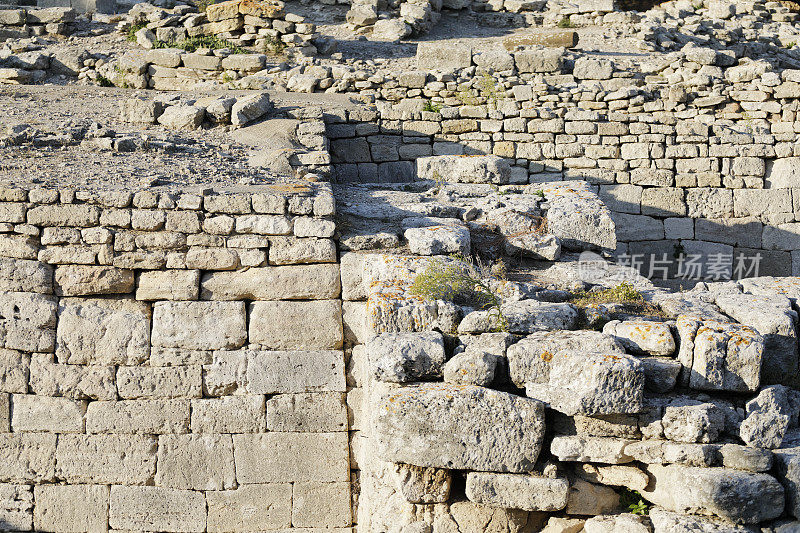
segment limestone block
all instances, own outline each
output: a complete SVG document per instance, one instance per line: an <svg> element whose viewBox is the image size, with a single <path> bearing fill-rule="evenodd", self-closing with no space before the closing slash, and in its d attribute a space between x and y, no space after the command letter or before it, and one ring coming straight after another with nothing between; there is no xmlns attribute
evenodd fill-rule
<svg viewBox="0 0 800 533"><path fill-rule="evenodd" d="M0 435L0 480L27 483L53 480L55 475L56 457L56 435L48 433L27 433L23 434L4 433Z"/></svg>
<svg viewBox="0 0 800 533"><path fill-rule="evenodd" d="M422 332L420 333L385 333L376 337L365 346L374 378L383 381L400 383L435 379L442 376L442 370L446 357L443 338L439 332Z"/></svg>
<svg viewBox="0 0 800 533"><path fill-rule="evenodd" d="M417 175L419 179L438 181L444 181L452 183L484 183L507 184L510 178L511 168L507 160L498 156L490 155L470 157L445 155L447 156L439 156L425 157L417 159Z"/></svg>
<svg viewBox="0 0 800 533"><path fill-rule="evenodd" d="M470 234L468 229L460 224L421 227L419 228L410 228L404 231L404 237L408 243L410 249L413 254L426 256L456 254L469 255L471 248Z"/></svg>
<svg viewBox="0 0 800 533"><path fill-rule="evenodd" d="M348 427L347 409L344 394L338 392L328 393L283 394L274 396L266 402L267 431L290 432L324 432L347 431Z"/></svg>
<svg viewBox="0 0 800 533"><path fill-rule="evenodd" d="M29 356L17 351L11 350L0 349L0 392L7 393L27 393L28 371L30 360Z"/></svg>
<svg viewBox="0 0 800 533"><path fill-rule="evenodd" d="M243 271L207 273L203 276L201 298L207 300L309 300L338 298L341 285L338 264L331 264L299 265L252 268Z"/></svg>
<svg viewBox="0 0 800 533"><path fill-rule="evenodd" d="M521 389L527 382L548 383L554 355L563 350L576 350L589 351L600 350L610 353L624 353L623 348L613 337L599 332L584 330L577 331L542 331L533 333L508 348L507 353L511 380Z"/></svg>
<svg viewBox="0 0 800 533"><path fill-rule="evenodd" d="M190 435L163 435L159 437L157 465L155 480L156 485L180 489L213 490L232 489L235 485L235 477L233 453L233 443L230 435Z"/></svg>
<svg viewBox="0 0 800 533"><path fill-rule="evenodd" d="M651 485L641 493L645 499L669 510L684 513L698 513L711 514L738 523L753 524L772 519L782 514L784 507L784 489L776 479L766 474L744 472L723 468L702 468L677 465L648 465L647 470L651 478Z"/></svg>
<svg viewBox="0 0 800 533"><path fill-rule="evenodd" d="M54 298L33 293L13 292L0 293L0 346L9 349L14 349L32 352L51 352L55 349L56 302Z"/></svg>
<svg viewBox="0 0 800 533"><path fill-rule="evenodd" d="M64 398L46 397L31 395L12 394L11 425L13 432L33 432L42 431L64 433L84 433L84 415L86 408L85 402Z"/></svg>
<svg viewBox="0 0 800 533"><path fill-rule="evenodd" d="M613 488L601 485L596 485L577 478L570 488L566 510L567 515L592 516L616 511L619 506L619 496Z"/></svg>
<svg viewBox="0 0 800 533"><path fill-rule="evenodd" d="M418 69L425 71L430 71L434 70L445 71L468 67L472 65L472 49L466 46L442 47L432 42L422 42L417 48L416 61Z"/></svg>
<svg viewBox="0 0 800 533"><path fill-rule="evenodd" d="M166 367L120 366L117 371L116 379L119 396L126 399L151 398L192 398L201 396L202 379L200 366L174 366Z"/></svg>
<svg viewBox="0 0 800 533"><path fill-rule="evenodd" d="M146 360L149 354L150 334L150 308L145 304L129 300L85 299L63 298L59 304L56 354L58 362L70 364L138 364Z"/></svg>
<svg viewBox="0 0 800 533"><path fill-rule="evenodd" d="M191 429L193 433L256 433L263 432L266 428L266 421L264 397L260 395L250 395L246 396L225 396L220 398L191 400Z"/></svg>
<svg viewBox="0 0 800 533"><path fill-rule="evenodd" d="M208 10L206 11L206 15L209 21L215 22L238 17L239 13L239 4L242 3L238 0L231 0L210 5Z"/></svg>
<svg viewBox="0 0 800 533"><path fill-rule="evenodd" d="M393 471L395 484L405 500L412 503L442 503L446 502L450 494L452 483L452 474L450 470L437 468L421 467L405 464L393 464Z"/></svg>
<svg viewBox="0 0 800 533"><path fill-rule="evenodd" d="M500 358L494 354L480 350L467 348L465 352L458 354L453 357L444 365L443 369L444 381L448 383L454 383L471 384L481 386L488 386L494 381L497 367L500 363Z"/></svg>
<svg viewBox="0 0 800 533"><path fill-rule="evenodd" d="M562 182L538 185L543 191L550 205L547 215L547 231L560 239L564 248L568 250L606 249L613 250L617 245L616 231L623 228L616 227L610 211L588 187L585 182L566 181ZM534 192L537 185L528 186L529 191ZM620 235L619 240L625 240Z"/></svg>
<svg viewBox="0 0 800 533"><path fill-rule="evenodd" d="M267 93L260 93L237 98L231 109L231 123L234 125L244 125L260 118L266 114L273 106ZM221 63L222 69L230 69L250 71L257 71L263 69L265 62L265 56L253 54L243 54L239 55L232 55L224 58Z"/></svg>
<svg viewBox="0 0 800 533"><path fill-rule="evenodd" d="M55 467L58 477L72 483L105 484L119 484L134 485L147 483L155 475L156 463L156 439L150 436L128 435L88 435L67 434L59 436L55 456Z"/></svg>
<svg viewBox="0 0 800 533"><path fill-rule="evenodd" d="M642 215L619 213L614 213L613 218L618 229L617 238L621 241L625 242L630 241L645 241L660 240L664 238L664 224L661 220Z"/></svg>
<svg viewBox="0 0 800 533"><path fill-rule="evenodd" d="M200 270L171 270L167 271L145 271L140 273L136 289L136 300L196 300L198 296L200 277Z"/></svg>
<svg viewBox="0 0 800 533"><path fill-rule="evenodd" d="M203 391L205 396L222 396L233 393L239 389L243 389L246 383L247 351L241 350L237 351L217 351L213 353L212 363L203 366Z"/></svg>
<svg viewBox="0 0 800 533"><path fill-rule="evenodd" d="M204 532L206 527L206 503L202 492L147 486L128 487L124 486L111 486L109 513L109 526L114 529L175 532Z"/></svg>
<svg viewBox="0 0 800 533"><path fill-rule="evenodd" d="M529 382L525 384L527 396L544 401L552 408L567 415L598 415L639 413L643 408L643 397L645 381L644 367L634 356L612 352L583 352L564 350L553 355L548 381L544 383Z"/></svg>
<svg viewBox="0 0 800 533"><path fill-rule="evenodd" d="M317 483L302 482L293 484L292 513L292 525L296 527L323 528L346 527L352 524L351 508L350 483Z"/></svg>
<svg viewBox="0 0 800 533"><path fill-rule="evenodd" d="M530 511L558 511L566 507L569 489L569 483L566 479L541 477L529 475L474 472L469 472L466 479L466 495L469 500L477 503L481 503L497 507L520 509Z"/></svg>
<svg viewBox="0 0 800 533"><path fill-rule="evenodd" d="M672 355L677 348L670 328L666 323L641 320L627 320L625 321L612 321L603 326L603 333L611 335L621 343L631 353L647 355L666 356Z"/></svg>
<svg viewBox="0 0 800 533"><path fill-rule="evenodd" d="M245 311L244 302L159 302L153 305L153 325L152 342L154 346L195 349L230 349L242 346L247 340L245 325Z"/></svg>
<svg viewBox="0 0 800 533"><path fill-rule="evenodd" d="M32 260L36 259L39 252L39 246L35 239L21 235L0 235L0 255L10 258L14 258L22 260ZM40 260L47 262L52 262L41 258Z"/></svg>
<svg viewBox="0 0 800 533"><path fill-rule="evenodd" d="M786 497L787 513L800 520L800 450L797 448L789 448L775 451L774 460L777 467L775 470L777 478L783 486Z"/></svg>
<svg viewBox="0 0 800 533"><path fill-rule="evenodd" d="M710 320L702 321L689 315L680 315L677 320L677 327L680 338L680 348L678 359L683 366L691 369L688 379L688 385L692 388L700 390L723 390L739 392L756 391L759 385L761 362L764 346L763 338L750 327Z"/></svg>
<svg viewBox="0 0 800 533"><path fill-rule="evenodd" d="M514 54L514 57L517 69L520 73L559 73L563 66L565 51L563 48L549 48L545 49L524 49Z"/></svg>
<svg viewBox="0 0 800 533"><path fill-rule="evenodd" d="M774 385L762 389L757 396L746 404L746 417L741 423L739 430L739 436L747 445L762 448L778 448L782 446L787 431L797 414L797 396L792 390L780 385Z"/></svg>
<svg viewBox="0 0 800 533"><path fill-rule="evenodd" d="M796 157L776 159L769 169L767 169L765 181L765 188L772 189L780 189L796 187L800 176L800 158Z"/></svg>
<svg viewBox="0 0 800 533"><path fill-rule="evenodd" d="M205 112L203 108L197 107L190 105L172 105L165 108L164 112L158 117L157 122L170 129L177 130L193 130L198 128L202 124Z"/></svg>
<svg viewBox="0 0 800 533"><path fill-rule="evenodd" d="M238 484L296 482L310 481L317 482L343 482L349 480L349 451L347 434L343 432L331 433L294 433L271 432L263 434L238 434L233 436L234 450L237 478Z"/></svg>
<svg viewBox="0 0 800 533"><path fill-rule="evenodd" d="M189 431L189 413L190 405L188 400L125 400L123 401L96 401L89 404L86 413L86 433L162 434L173 433L185 433Z"/></svg>
<svg viewBox="0 0 800 533"><path fill-rule="evenodd" d="M680 362L668 357L642 357L638 359L643 364L645 375L645 388L650 391L658 393L663 393L671 391L675 388L679 374L683 370L683 366Z"/></svg>
<svg viewBox="0 0 800 533"><path fill-rule="evenodd" d="M772 468L773 462L773 453L768 450L747 446L727 443L720 448L720 453L722 460L722 466L730 468L755 472L767 472ZM784 485L789 496L788 487Z"/></svg>
<svg viewBox="0 0 800 533"><path fill-rule="evenodd" d="M622 487L626 487L632 490L643 490L647 485L649 481L647 474L637 467L626 465L597 465L586 463L578 463L576 467L575 471L578 476L587 481L592 483Z"/></svg>
<svg viewBox="0 0 800 533"><path fill-rule="evenodd" d="M61 205L43 205L31 208L27 213L27 223L38 226L73 227L92 227L98 225L100 211L98 207L85 204L63 204Z"/></svg>
<svg viewBox="0 0 800 533"><path fill-rule="evenodd" d="M343 329L341 319L341 300L320 300L318 301L290 301L270 302L262 301L251 303L249 311L249 342L273 349L300 349L323 350L341 348L343 341ZM227 305L220 303L215 303L212 305Z"/></svg>
<svg viewBox="0 0 800 533"><path fill-rule="evenodd" d="M651 529L649 523L645 517L629 513L625 513L617 515L603 515L590 518L585 522L583 531L586 533L612 533L622 531L629 533L650 533Z"/></svg>
<svg viewBox="0 0 800 533"><path fill-rule="evenodd" d="M33 515L32 517L33 503L33 494L30 486L24 485L6 484L4 483L0 485L0 522L6 530L17 531L28 531L32 529Z"/></svg>
<svg viewBox="0 0 800 533"><path fill-rule="evenodd" d="M678 399L671 402L665 407L662 423L664 428L664 434L667 439L685 443L701 442L705 443L716 442L725 427L725 415L719 408L712 404L693 400Z"/></svg>
<svg viewBox="0 0 800 533"><path fill-rule="evenodd" d="M563 461L596 462L610 464L623 464L633 461L633 457L626 453L626 446L636 441L624 439L604 437L555 436L551 444L551 453Z"/></svg>
<svg viewBox="0 0 800 533"><path fill-rule="evenodd" d="M236 217L235 222L235 232L243 234L276 235L291 235L293 226L292 222L288 217L280 215L260 215L247 215Z"/></svg>
<svg viewBox="0 0 800 533"><path fill-rule="evenodd" d="M337 261L336 249L334 241L330 239L283 237L270 237L269 260L271 264L280 265L311 263L332 263Z"/></svg>
<svg viewBox="0 0 800 533"><path fill-rule="evenodd" d="M596 59L583 57L576 60L574 66L573 75L580 80L605 80L611 78L615 67L611 61L602 59Z"/></svg>
<svg viewBox="0 0 800 533"><path fill-rule="evenodd" d="M210 491L206 493L208 508L207 529L209 533L222 533L232 531L246 531L281 530L291 526L292 499L292 485L288 483L266 483L254 485L244 485L235 490L223 491Z"/></svg>
<svg viewBox="0 0 800 533"><path fill-rule="evenodd" d="M319 391L345 392L344 354L340 351L247 351L247 390L254 394L297 393Z"/></svg>
<svg viewBox="0 0 800 533"><path fill-rule="evenodd" d="M53 267L38 261L22 260L7 258L0 258L0 292L34 292L44 294L51 294L53 290Z"/></svg>
<svg viewBox="0 0 800 533"><path fill-rule="evenodd" d="M514 472L531 471L541 449L544 432L544 418L543 403L476 386L455 386L436 383L404 387L381 397L375 416L375 432L379 457L384 460L431 467ZM466 416L472 421L469 425L462 424Z"/></svg>
<svg viewBox="0 0 800 533"><path fill-rule="evenodd" d="M55 268L55 293L60 296L80 296L110 294L123 294L133 292L134 286L134 278L133 271L104 266L62 265Z"/></svg>
<svg viewBox="0 0 800 533"><path fill-rule="evenodd" d="M651 511L649 515L655 531L698 531L718 533L753 533L753 528L744 525L740 526L733 524L729 521L716 518L678 513L668 511L659 507L654 507Z"/></svg>
<svg viewBox="0 0 800 533"><path fill-rule="evenodd" d="M110 491L108 486L100 485L39 485L34 487L35 506L34 513L34 528L38 531L107 531L108 523L108 504Z"/></svg>

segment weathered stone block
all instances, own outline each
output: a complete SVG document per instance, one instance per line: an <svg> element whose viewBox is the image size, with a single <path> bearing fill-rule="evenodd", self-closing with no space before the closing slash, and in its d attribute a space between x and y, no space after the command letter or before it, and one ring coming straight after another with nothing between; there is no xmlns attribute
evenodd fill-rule
<svg viewBox="0 0 800 533"><path fill-rule="evenodd" d="M622 344L625 348L633 353L645 355L655 355L668 356L673 354L677 348L669 325L665 323L640 320L627 320L625 321L612 321L603 326L603 333L611 335Z"/></svg>
<svg viewBox="0 0 800 533"><path fill-rule="evenodd" d="M266 414L264 397L260 395L249 395L247 396L225 396L220 398L191 400L191 429L193 433L259 433L266 430Z"/></svg>
<svg viewBox="0 0 800 533"><path fill-rule="evenodd" d="M14 531L28 531L32 529L33 518L32 514L33 506L33 493L30 486L26 485L4 484L0 484L0 522L7 530Z"/></svg>
<svg viewBox="0 0 800 533"><path fill-rule="evenodd" d="M313 481L318 482L340 482L349 480L349 448L347 434L343 432L333 433L285 433L271 432L264 434L241 434L233 436L237 480L239 484L293 482Z"/></svg>
<svg viewBox="0 0 800 533"><path fill-rule="evenodd" d="M341 348L343 341L343 331L341 319L341 300L321 300L319 301L305 301L255 302L250 304L249 317L249 342L273 349L332 349Z"/></svg>
<svg viewBox="0 0 800 533"><path fill-rule="evenodd" d="M437 46L434 42L423 42L418 45L416 59L418 69L425 71L437 70L442 71L453 70L468 67L472 65L472 49L466 46L446 47Z"/></svg>
<svg viewBox="0 0 800 533"><path fill-rule="evenodd" d="M117 371L116 379L119 396L126 399L149 398L187 398L200 397L202 383L201 366L144 367L140 366L130 367L120 366Z"/></svg>
<svg viewBox="0 0 800 533"><path fill-rule="evenodd" d="M189 431L189 416L190 404L188 400L125 400L123 401L96 401L89 404L86 414L86 432L91 433L123 433L156 434L185 433Z"/></svg>
<svg viewBox="0 0 800 533"><path fill-rule="evenodd" d="M124 294L133 292L134 286L134 276L133 271L103 266L64 265L56 267L55 273L55 291L58 296L80 296L110 294Z"/></svg>
<svg viewBox="0 0 800 533"><path fill-rule="evenodd" d="M519 72L524 73L557 73L561 71L563 64L565 52L564 48L552 48L550 49L525 49L514 54L515 63Z"/></svg>
<svg viewBox="0 0 800 533"><path fill-rule="evenodd" d="M136 300L196 300L198 297L200 274L199 270L171 270L169 271L144 271L139 275L136 293Z"/></svg>
<svg viewBox="0 0 800 533"><path fill-rule="evenodd" d="M386 333L376 337L366 345L366 350L368 355L373 376L380 381L395 382L407 382L429 380L442 376L442 368L446 359L444 344L442 335L437 332L421 332L419 333Z"/></svg>
<svg viewBox="0 0 800 533"><path fill-rule="evenodd" d="M12 350L0 349L0 392L9 393L27 393L28 372L30 357L22 353Z"/></svg>
<svg viewBox="0 0 800 533"><path fill-rule="evenodd" d="M84 204L64 204L60 205L45 205L34 207L28 210L27 215L27 219L28 223L38 226L79 227L92 227L98 224L100 211L98 207Z"/></svg>
<svg viewBox="0 0 800 533"><path fill-rule="evenodd" d="M108 526L108 515L109 487L102 485L39 485L34 487L35 504L34 515L34 528L38 531L106 531Z"/></svg>
<svg viewBox="0 0 800 533"><path fill-rule="evenodd" d="M0 480L27 483L53 480L55 476L56 458L56 435L48 433L26 433L22 434L8 433L0 433Z"/></svg>
<svg viewBox="0 0 800 533"><path fill-rule="evenodd" d="M194 533L204 532L206 527L206 503L202 492L147 486L135 487L113 486L110 493L109 524L112 529L126 530L180 532Z"/></svg>
<svg viewBox="0 0 800 533"><path fill-rule="evenodd" d="M53 267L38 261L21 260L6 258L0 258L0 292L34 292L44 294L51 294L53 290Z"/></svg>
<svg viewBox="0 0 800 533"><path fill-rule="evenodd" d="M544 410L541 402L475 386L452 386L444 384L425 384L408 387L383 395L375 415L375 435L378 445L378 454L384 460L431 467L512 472L531 471L541 449L544 432ZM462 424L466 416L472 421L469 425Z"/></svg>
<svg viewBox="0 0 800 533"><path fill-rule="evenodd" d="M344 357L342 351L247 351L247 390L253 394L298 393L316 391L332 391L345 392L344 368Z"/></svg>
<svg viewBox="0 0 800 533"><path fill-rule="evenodd" d="M325 432L348 431L347 407L344 394L337 392L320 393L284 394L274 396L266 401L267 430L282 432Z"/></svg>
<svg viewBox="0 0 800 533"><path fill-rule="evenodd" d="M56 462L55 466L58 477L72 483L143 485L153 478L156 466L156 441L154 437L133 435L86 435L66 434L59 436L55 457Z"/></svg>
<svg viewBox="0 0 800 533"><path fill-rule="evenodd" d="M338 264L319 264L317 265L300 265L251 268L243 271L207 273L203 276L201 298L205 300L310 300L338 298L341 285Z"/></svg>
<svg viewBox="0 0 800 533"><path fill-rule="evenodd" d="M150 326L150 310L146 304L128 300L78 299L64 298L59 305L56 354L59 362L70 364L137 364L146 360L149 354Z"/></svg>
<svg viewBox="0 0 800 533"><path fill-rule="evenodd" d="M447 501L451 490L453 477L451 471L447 469L420 467L401 463L393 465L393 473L397 488L405 500L412 503L443 503Z"/></svg>
<svg viewBox="0 0 800 533"><path fill-rule="evenodd" d="M9 349L14 349L32 352L51 352L55 349L56 302L54 298L32 293L14 292L0 293L0 346Z"/></svg>
<svg viewBox="0 0 800 533"><path fill-rule="evenodd" d="M247 333L245 327L245 311L244 302L157 302L153 309L153 334L152 342L154 346L194 349L227 349L241 347L247 341Z"/></svg>
<svg viewBox="0 0 800 533"><path fill-rule="evenodd" d="M333 263L337 261L336 247L334 241L330 239L283 237L270 237L269 260L271 264L278 265L313 263Z"/></svg>
<svg viewBox="0 0 800 533"><path fill-rule="evenodd" d="M52 361L52 355L37 354L32 357L30 367L30 385L33 393L43 396L62 396L75 399L89 399L112 400L117 398L115 382L115 368L111 366L57 364ZM26 392L18 390L14 392Z"/></svg>
<svg viewBox="0 0 800 533"><path fill-rule="evenodd" d="M84 433L84 415L86 408L85 402L62 398L12 394L11 425L13 432L35 432L42 431L64 433Z"/></svg>
<svg viewBox="0 0 800 533"><path fill-rule="evenodd" d="M302 482L293 484L292 513L292 523L293 527L325 528L346 527L352 524L350 483L314 483Z"/></svg>
<svg viewBox="0 0 800 533"><path fill-rule="evenodd" d="M235 490L225 491L210 491L205 494L208 505L208 517L207 528L208 532L222 533L230 531L245 531L280 530L291 526L292 498L292 483L266 483L254 485L244 485Z"/></svg>
<svg viewBox="0 0 800 533"><path fill-rule="evenodd" d="M555 436L551 444L551 453L561 461L596 462L610 464L623 464L633 461L633 457L629 456L625 450L626 446L636 441L624 439L603 437Z"/></svg>
<svg viewBox="0 0 800 533"><path fill-rule="evenodd" d="M511 167L506 159L492 155L467 157L459 156L438 156L426 157L417 159L417 175L419 179L457 183L484 183L505 184L509 183L511 172Z"/></svg>
<svg viewBox="0 0 800 533"><path fill-rule="evenodd" d="M220 490L233 488L235 484L235 477L233 451L233 443L230 435L195 435L172 435L159 437L157 467L155 479L155 485L181 489L208 490Z"/></svg>

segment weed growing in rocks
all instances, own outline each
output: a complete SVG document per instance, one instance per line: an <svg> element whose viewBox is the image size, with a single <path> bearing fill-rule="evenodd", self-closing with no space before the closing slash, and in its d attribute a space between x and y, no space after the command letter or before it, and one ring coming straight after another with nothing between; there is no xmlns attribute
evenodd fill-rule
<svg viewBox="0 0 800 533"><path fill-rule="evenodd" d="M621 506L632 514L645 516L649 514L651 504L642 498L641 494L638 491L623 489L620 499Z"/></svg>
<svg viewBox="0 0 800 533"><path fill-rule="evenodd" d="M191 53L196 51L201 48L216 50L217 49L230 49L234 54L247 53L242 47L213 35L203 36L191 37L187 39L179 41L172 41L168 42L158 41L154 44L154 48L178 48Z"/></svg>
<svg viewBox="0 0 800 533"><path fill-rule="evenodd" d="M136 37L136 33L147 25L146 23L140 23L138 24L132 24L128 30L126 37L128 42L136 42L137 38Z"/></svg>
<svg viewBox="0 0 800 533"><path fill-rule="evenodd" d="M558 27L561 28L575 28L574 24L571 20L569 15L565 15L558 23Z"/></svg>
<svg viewBox="0 0 800 533"><path fill-rule="evenodd" d="M424 111L438 113L440 112L442 108L441 104L435 103L430 100L427 100L422 110Z"/></svg>
<svg viewBox="0 0 800 533"><path fill-rule="evenodd" d="M490 286L489 282L493 277L492 273L481 261L462 256L454 256L448 260L434 259L424 272L417 275L410 289L411 294L429 301L441 300L450 301L459 304L472 306L482 310L488 310L490 314L496 316L497 331L508 331L508 322L501 310L502 299Z"/></svg>

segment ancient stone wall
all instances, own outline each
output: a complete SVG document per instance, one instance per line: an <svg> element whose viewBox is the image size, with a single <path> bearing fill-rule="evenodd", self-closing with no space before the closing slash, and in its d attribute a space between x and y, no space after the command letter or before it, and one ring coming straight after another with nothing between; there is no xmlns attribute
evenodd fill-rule
<svg viewBox="0 0 800 533"><path fill-rule="evenodd" d="M0 529L50 531L281 531L349 528L352 520L339 271L334 235L334 199L328 185L305 181L231 191L171 192L84 191L4 188L0 190L0 415Z"/></svg>

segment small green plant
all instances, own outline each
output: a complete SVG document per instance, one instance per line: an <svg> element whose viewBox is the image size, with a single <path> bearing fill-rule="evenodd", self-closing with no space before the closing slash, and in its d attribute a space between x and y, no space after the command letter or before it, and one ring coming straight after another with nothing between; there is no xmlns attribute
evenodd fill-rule
<svg viewBox="0 0 800 533"><path fill-rule="evenodd" d="M487 98L487 102L493 105L499 100L502 95L497 83L497 82L492 75L488 73L484 73L479 83L479 87L482 94Z"/></svg>
<svg viewBox="0 0 800 533"><path fill-rule="evenodd" d="M263 52L266 54L277 55L281 55L285 50L287 46L283 41L276 37L271 36L267 36L263 48Z"/></svg>
<svg viewBox="0 0 800 533"><path fill-rule="evenodd" d="M221 79L222 83L227 84L235 80L234 79L228 72L223 72Z"/></svg>
<svg viewBox="0 0 800 533"><path fill-rule="evenodd" d="M104 76L100 74L98 74L96 81L97 85L101 86L102 87L112 87L114 86L113 82Z"/></svg>
<svg viewBox="0 0 800 533"><path fill-rule="evenodd" d="M128 30L126 37L127 41L132 42L136 42L137 38L136 37L136 33L147 25L146 23L139 23L135 24L132 24Z"/></svg>
<svg viewBox="0 0 800 533"><path fill-rule="evenodd" d="M178 41L171 41L167 42L161 41L156 41L153 48L176 48L184 50L188 52L194 52L201 48L211 49L213 50L226 48L231 50L235 54L247 53L247 50L231 42L212 35L207 36L198 36Z"/></svg>
<svg viewBox="0 0 800 533"><path fill-rule="evenodd" d="M533 194L543 199L545 199L545 194L543 190L544 189L537 189Z"/></svg>
<svg viewBox="0 0 800 533"><path fill-rule="evenodd" d="M637 491L624 489L620 497L620 503L622 507L628 510L632 514L645 516L649 514L651 504L642 498L641 494Z"/></svg>
<svg viewBox="0 0 800 533"><path fill-rule="evenodd" d="M478 105L479 103L478 99L473 90L465 86L463 86L458 89L456 96L462 105Z"/></svg>
<svg viewBox="0 0 800 533"><path fill-rule="evenodd" d="M443 300L471 306L488 311L490 318L494 318L495 330L499 332L508 330L508 322L501 310L502 299L490 286L489 281L493 276L489 270L481 262L457 254L448 260L434 259L425 270L416 277L410 289L411 294L428 301Z"/></svg>
<svg viewBox="0 0 800 533"><path fill-rule="evenodd" d="M592 291L577 293L572 302L580 306L584 305L606 303L644 303L645 299L641 292L635 289L633 285L627 282L623 282L615 287L596 291Z"/></svg>
<svg viewBox="0 0 800 533"><path fill-rule="evenodd" d="M431 100L427 100L422 110L427 112L440 113L442 108L441 104L435 103Z"/></svg>
<svg viewBox="0 0 800 533"><path fill-rule="evenodd" d="M789 49L790 49L794 48L797 44L798 43L794 41L790 41L786 43L785 42L784 48Z"/></svg>
<svg viewBox="0 0 800 533"><path fill-rule="evenodd" d="M700 1L702 2L697 2L691 5L696 12L700 10L704 7L704 2Z"/></svg>
<svg viewBox="0 0 800 533"><path fill-rule="evenodd" d="M564 15L557 25L560 28L573 28L575 27L572 21L571 20L570 15Z"/></svg>
<svg viewBox="0 0 800 533"><path fill-rule="evenodd" d="M196 0L195 4L198 9L198 11L202 13L205 12L210 5L217 3L216 0Z"/></svg>

